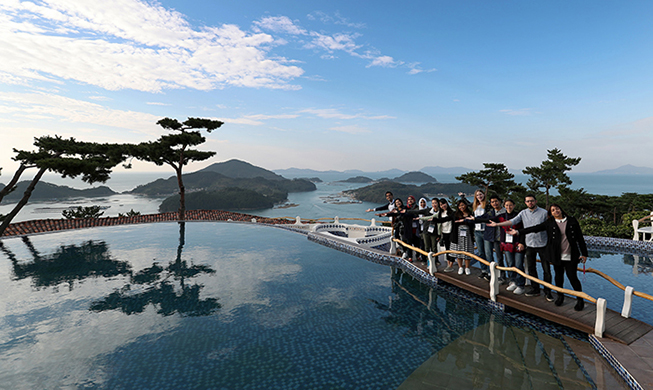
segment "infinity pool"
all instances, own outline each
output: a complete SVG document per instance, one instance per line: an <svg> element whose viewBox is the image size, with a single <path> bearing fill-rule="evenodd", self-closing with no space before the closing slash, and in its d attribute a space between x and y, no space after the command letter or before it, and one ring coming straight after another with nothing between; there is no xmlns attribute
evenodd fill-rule
<svg viewBox="0 0 653 390"><path fill-rule="evenodd" d="M621 382L581 336L545 334L517 325L510 319L445 290L431 290L401 272L317 245L303 236L275 228L229 223L187 223L183 229L174 222L81 230L1 240L0 273L4 293L0 296L0 388L14 389L91 388L122 389L409 389L466 388L495 389L622 388Z"/></svg>

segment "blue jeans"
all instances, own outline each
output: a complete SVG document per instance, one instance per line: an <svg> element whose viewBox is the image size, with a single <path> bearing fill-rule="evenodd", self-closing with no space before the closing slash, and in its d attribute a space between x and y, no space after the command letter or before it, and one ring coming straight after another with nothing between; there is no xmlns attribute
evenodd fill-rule
<svg viewBox="0 0 653 390"><path fill-rule="evenodd" d="M485 252L485 241L483 238L483 231L475 231L474 234L476 247L479 253L479 257L483 259L487 260L487 258ZM480 267L483 272L489 272L489 267L482 263L480 263Z"/></svg>
<svg viewBox="0 0 653 390"><path fill-rule="evenodd" d="M508 267L513 267L517 268L522 271L524 271L524 252L504 252L506 256L506 262ZM525 283L525 278L517 272L512 271L508 272L510 280L516 284L520 287L524 287Z"/></svg>
<svg viewBox="0 0 653 390"><path fill-rule="evenodd" d="M490 241L484 240L484 251L486 256L486 260L490 262L495 261L498 266L504 266L503 258L503 254L501 250L500 243L499 241ZM499 274L501 277L501 272ZM494 258L493 254L494 252Z"/></svg>

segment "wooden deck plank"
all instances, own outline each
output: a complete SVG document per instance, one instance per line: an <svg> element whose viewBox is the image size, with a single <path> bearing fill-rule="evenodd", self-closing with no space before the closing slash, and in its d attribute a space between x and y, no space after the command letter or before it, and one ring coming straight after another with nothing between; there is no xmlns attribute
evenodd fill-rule
<svg viewBox="0 0 653 390"><path fill-rule="evenodd" d="M496 300L508 307L540 317L545 319L586 333L593 334L596 317L596 305L586 300L584 310L580 311L573 310L577 299L567 296L562 306L555 306L552 302L548 302L543 293L538 297L527 297L523 295L516 295L506 290L506 286L501 286ZM606 325L604 337L625 344L629 344L635 341L653 329L653 326L632 318L624 318L617 312L607 308L606 313ZM449 273L437 272L434 276L443 281L489 299L489 283L478 277L480 270L474 267L471 275L458 275L456 271ZM413 263L427 273L426 263Z"/></svg>

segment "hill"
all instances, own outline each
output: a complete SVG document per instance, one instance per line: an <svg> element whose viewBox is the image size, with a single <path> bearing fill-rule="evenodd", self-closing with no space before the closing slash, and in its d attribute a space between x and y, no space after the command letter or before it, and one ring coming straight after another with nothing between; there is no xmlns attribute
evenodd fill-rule
<svg viewBox="0 0 653 390"><path fill-rule="evenodd" d="M283 177L273 172L260 167L258 167L244 161L234 159L224 162L216 163L196 172L215 172L230 178L253 178L260 177L269 180L288 180Z"/></svg>
<svg viewBox="0 0 653 390"><path fill-rule="evenodd" d="M393 179L395 181L403 183L437 183L437 179L429 175L422 172L416 171L412 171L414 172L409 172Z"/></svg>
<svg viewBox="0 0 653 390"><path fill-rule="evenodd" d="M229 187L218 191L199 191L186 194L186 210L226 210L231 211L258 210L272 208L275 202L265 196L255 191L246 189ZM179 194L166 198L159 207L159 212L164 212L177 211L179 207Z"/></svg>
<svg viewBox="0 0 653 390"><path fill-rule="evenodd" d="M653 175L653 168L643 167L639 167L628 164L628 165L621 166L615 169L597 171L592 174L614 174L637 175Z"/></svg>
<svg viewBox="0 0 653 390"><path fill-rule="evenodd" d="M374 181L374 180L368 177L362 176L354 176L356 177L352 177L345 180L341 180L340 182L351 183L370 183Z"/></svg>
<svg viewBox="0 0 653 390"><path fill-rule="evenodd" d="M48 200L72 198L87 197L102 197L117 194L107 186L102 186L85 189L76 189L66 186L61 186L41 181L37 184L30 198L31 201L38 200ZM31 181L26 180L18 183L16 189L4 197L3 202L14 202L20 200ZM5 184L0 184L0 188L4 188Z"/></svg>
<svg viewBox="0 0 653 390"><path fill-rule="evenodd" d="M456 196L460 192L464 192L468 193L473 192L476 188L466 184L460 183L429 183L419 186L408 184L404 184L393 181L386 181L355 189L344 192L358 200L382 204L386 202L385 195L385 191L391 191L395 198L400 198L405 202L408 195L412 195L417 199L424 197L428 199L430 197L443 197Z"/></svg>

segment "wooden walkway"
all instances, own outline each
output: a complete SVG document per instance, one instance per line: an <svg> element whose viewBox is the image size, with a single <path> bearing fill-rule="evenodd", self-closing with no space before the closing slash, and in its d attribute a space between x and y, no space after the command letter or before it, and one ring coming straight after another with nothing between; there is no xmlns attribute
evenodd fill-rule
<svg viewBox="0 0 653 390"><path fill-rule="evenodd" d="M558 307L552 302L548 302L543 293L536 297L528 297L524 295L518 295L506 290L506 286L500 286L500 292L497 296L497 302L502 303L507 307L531 314L568 327L590 334L594 333L596 314L596 307L593 303L586 301L583 311L575 311L576 298L567 296L563 305ZM653 326L633 318L623 318L620 313L607 308L604 337L626 345L631 344L653 330ZM449 273L440 272L445 268L440 266L438 271L434 276L443 281L489 299L489 282L478 277L481 273L478 268L472 267L472 275L458 275L456 271ZM414 265L428 273L425 263L415 261Z"/></svg>

